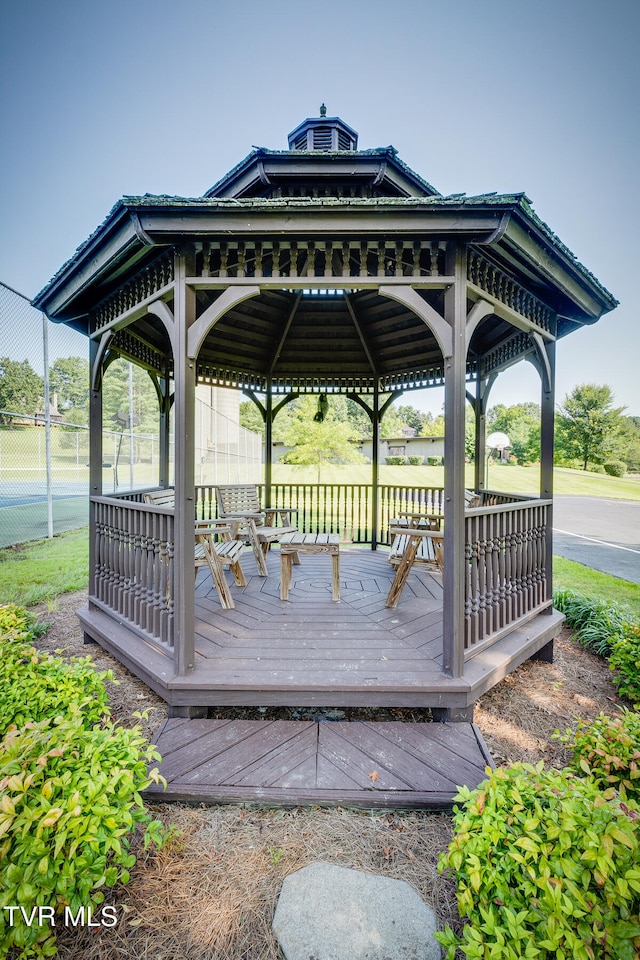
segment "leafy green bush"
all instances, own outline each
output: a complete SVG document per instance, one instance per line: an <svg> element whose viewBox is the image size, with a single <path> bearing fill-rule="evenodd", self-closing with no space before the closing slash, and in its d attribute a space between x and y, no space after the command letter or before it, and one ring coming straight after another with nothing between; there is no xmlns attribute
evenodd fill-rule
<svg viewBox="0 0 640 960"><path fill-rule="evenodd" d="M440 466L443 461L443 457L427 456L427 462L429 466Z"/></svg>
<svg viewBox="0 0 640 960"><path fill-rule="evenodd" d="M0 640L7 638L22 641L26 643L31 642L36 636L40 635L46 631L46 626L38 623L35 617L23 608L13 604L0 605Z"/></svg>
<svg viewBox="0 0 640 960"><path fill-rule="evenodd" d="M578 639L581 644L602 656L609 657L616 642L622 634L631 615L630 611L614 602L580 595L568 590L555 592L553 601L556 608L565 614L567 623L576 633Z"/></svg>
<svg viewBox="0 0 640 960"><path fill-rule="evenodd" d="M571 767L576 773L589 775L603 790L614 786L623 797L640 803L640 712L624 710L621 716L613 718L601 713L592 721L579 719L575 732L569 728L563 735L556 731L554 738L565 744L572 754Z"/></svg>
<svg viewBox="0 0 640 960"><path fill-rule="evenodd" d="M4 608L2 622L4 628L0 634L0 737L4 734L12 723L19 726L28 721L37 721L66 712L74 705L82 710L87 724L95 723L108 714L107 695L104 680L113 678L111 671L96 672L89 656L68 661L37 650L24 641L32 634L33 624L17 612L10 617Z"/></svg>
<svg viewBox="0 0 640 960"><path fill-rule="evenodd" d="M640 846L639 842L640 810L635 804L622 802L613 789L602 792L592 779L575 777L570 771L545 770L542 765L517 764L497 770L473 792L463 787L456 798L465 805L455 808L455 835L447 851L440 856L439 869L456 871L459 913L469 921L458 938L449 926L436 937L447 949L447 960L453 960L457 946L471 960L535 958L539 960L633 960L640 948Z"/></svg>
<svg viewBox="0 0 640 960"><path fill-rule="evenodd" d="M620 460L615 460L604 463L604 471L609 475L615 477L624 477L627 471L627 464Z"/></svg>
<svg viewBox="0 0 640 960"><path fill-rule="evenodd" d="M385 459L385 463L388 465L398 466L407 464L407 456L387 456Z"/></svg>
<svg viewBox="0 0 640 960"><path fill-rule="evenodd" d="M606 473L605 468L602 464L589 463L588 468L588 472L604 475Z"/></svg>
<svg viewBox="0 0 640 960"><path fill-rule="evenodd" d="M68 909L75 917L82 906L98 905L105 899L101 887L128 882L130 868L135 862L127 837L139 825L144 832L144 844L163 842L163 828L144 808L139 791L162 779L156 770L147 773L147 762L160 759L154 748L146 744L138 729L117 728L110 722L88 729L79 710L64 717L49 718L9 731L0 747L0 907L15 905L24 907L28 917L34 905L53 908L58 915ZM28 926L19 912L10 926L8 912L0 908L0 953L4 956L12 946L21 949L20 958L55 955L55 928L46 924Z"/></svg>
<svg viewBox="0 0 640 960"><path fill-rule="evenodd" d="M609 661L611 669L616 671L613 680L619 690L620 694L630 699L635 703L640 704L640 624L628 622L623 625L622 635L615 641Z"/></svg>
<svg viewBox="0 0 640 960"><path fill-rule="evenodd" d="M408 456L408 463L411 465L422 465L424 462L424 457L420 456Z"/></svg>

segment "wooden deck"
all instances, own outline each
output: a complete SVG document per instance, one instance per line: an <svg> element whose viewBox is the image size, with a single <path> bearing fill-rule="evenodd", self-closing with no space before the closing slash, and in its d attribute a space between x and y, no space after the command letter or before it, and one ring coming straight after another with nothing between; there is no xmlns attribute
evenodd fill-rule
<svg viewBox="0 0 640 960"><path fill-rule="evenodd" d="M340 602L332 602L331 566L323 556L302 556L300 565L293 567L293 581L287 602L280 599L280 551L276 548L268 554L268 578L259 577L250 551L242 557L247 586L230 585L236 608L224 611L208 571L200 570L196 586L196 663L193 672L179 677L175 672L172 656L139 635L127 620L115 617L95 601L79 614L85 631L168 701L174 714L187 707L238 705L246 706L423 707L463 710L460 719L472 719L463 713L483 693L522 662L539 651L557 634L563 617L555 612L543 614L514 630L466 663L464 678L452 679L442 674L442 584L439 574L414 567L397 608L384 606L394 573L385 550L342 548L340 554Z"/></svg>
<svg viewBox="0 0 640 960"><path fill-rule="evenodd" d="M466 723L338 722L243 720L190 720L173 718L165 722L154 739L162 755L161 772L168 782L166 791L155 785L145 792L152 801L214 802L245 801L283 805L314 804L391 808L450 808L459 785L475 787L486 777L486 766L494 766L480 733L474 725Z"/></svg>

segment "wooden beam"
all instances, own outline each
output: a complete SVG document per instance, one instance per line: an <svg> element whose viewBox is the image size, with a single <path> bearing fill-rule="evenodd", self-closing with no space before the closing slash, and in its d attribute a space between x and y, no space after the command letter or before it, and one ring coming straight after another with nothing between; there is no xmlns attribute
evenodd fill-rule
<svg viewBox="0 0 640 960"><path fill-rule="evenodd" d="M443 356L450 357L453 350L452 331L450 326L440 314L424 300L412 286L403 285L394 286L386 283L379 288L380 295L393 299L405 305L428 326L435 336ZM448 287L446 292L450 292L452 288Z"/></svg>
<svg viewBox="0 0 640 960"><path fill-rule="evenodd" d="M184 281L194 256L188 248L182 253L177 253L175 259L175 296L174 307L175 329L174 367L175 389L175 502L174 525L174 621L175 627L174 662L176 674L183 675L193 671L195 664L195 589L194 562L195 472L195 404L196 366L189 345L191 328L196 324L196 294Z"/></svg>
<svg viewBox="0 0 640 960"><path fill-rule="evenodd" d="M111 338L108 333L99 344L95 341L90 341L90 365L92 382L89 399L90 449L89 457L90 461L90 497L102 496L103 430L102 382L100 369L105 343ZM89 597L95 596L96 592L95 574L97 561L96 548L97 543L94 504L90 502L89 527Z"/></svg>
<svg viewBox="0 0 640 960"><path fill-rule="evenodd" d="M479 299L473 306L467 315L466 326L466 345L468 350L473 333L479 324L486 316L495 314L495 309L494 305L483 299Z"/></svg>
<svg viewBox="0 0 640 960"><path fill-rule="evenodd" d="M553 499L554 421L555 375L555 356L556 350L555 343L544 344L544 352L548 370L548 374L541 379L541 441L540 498L545 499ZM553 503L547 508L547 525L545 547L546 598L551 600L553 595Z"/></svg>
<svg viewBox="0 0 640 960"><path fill-rule="evenodd" d="M344 298L353 322L355 328L373 374L378 377L378 371L370 349L362 330L350 296L345 292Z"/></svg>
<svg viewBox="0 0 640 960"><path fill-rule="evenodd" d="M461 245L450 243L447 248L448 272L455 272L456 284L445 293L445 317L451 333L451 355L445 355L445 470L444 537L443 670L446 675L454 678L462 676L464 671L464 616L465 582L464 573L465 523L464 505L466 356L467 352L466 341L466 249Z"/></svg>
<svg viewBox="0 0 640 960"><path fill-rule="evenodd" d="M290 329L298 309L302 295L301 289L296 296L288 317L268 368L268 376L272 375L283 348Z"/></svg>
<svg viewBox="0 0 640 960"><path fill-rule="evenodd" d="M197 357L200 348L209 331L227 311L242 301L259 295L260 291L255 284L245 287L224 289L222 294L203 313L193 324L188 333L188 339L187 348L189 357L193 358ZM192 284L187 283L185 278L184 284L194 298L195 304L195 291Z"/></svg>
<svg viewBox="0 0 640 960"><path fill-rule="evenodd" d="M371 289L375 291L382 285L387 286L410 287L417 289L445 289L452 284L453 278L446 276L402 277L362 276L352 277L326 277L322 276L308 277L250 277L236 278L189 277L188 285L201 290L224 289L234 287L248 287L256 285L262 290L277 291L303 289L336 289L355 288L359 291L363 289Z"/></svg>
<svg viewBox="0 0 640 960"><path fill-rule="evenodd" d="M150 296L141 300L138 304L122 313L112 321L103 325L91 334L92 339L98 337L107 330L116 331L122 328L129 326L149 312L156 312L150 308L157 303L164 303L166 299L170 299L173 295L174 291L174 282L172 281Z"/></svg>
<svg viewBox="0 0 640 960"><path fill-rule="evenodd" d="M470 298L484 301L493 306L495 315L501 319L505 320L517 328L526 332L536 331L546 340L552 341L556 339L554 335L535 324L485 291L470 282L467 287Z"/></svg>

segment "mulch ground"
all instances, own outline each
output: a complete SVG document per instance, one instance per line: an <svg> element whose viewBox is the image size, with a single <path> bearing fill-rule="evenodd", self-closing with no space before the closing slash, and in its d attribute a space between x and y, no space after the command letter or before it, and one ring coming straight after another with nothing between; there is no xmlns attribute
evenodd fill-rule
<svg viewBox="0 0 640 960"><path fill-rule="evenodd" d="M408 881L436 911L441 922L459 926L453 881L437 873L437 858L451 839L451 818L448 814L363 812L339 808L256 809L230 805L204 806L159 805L153 812L177 831L175 839L159 852L141 852L128 886L109 892L108 902L116 908L118 922L116 928L88 927L58 932L59 956L71 960L283 960L270 924L284 876L318 859ZM574 725L578 718L592 718L602 711L614 715L623 705L614 688L607 664L575 643L566 629L556 641L554 664L529 661L478 701L474 717L497 764L544 759L548 765L563 766L568 758L562 746L552 739L553 731ZM99 647L85 643L74 611L87 601L82 593L60 598L55 609L39 611L50 627L37 646L69 656L92 656L98 669L111 669L118 684L109 684L112 716L123 725L139 723L150 740L167 713L164 702ZM422 711L403 711L403 720L425 720ZM375 713L381 719L398 719L398 710ZM146 711L142 722L134 715Z"/></svg>

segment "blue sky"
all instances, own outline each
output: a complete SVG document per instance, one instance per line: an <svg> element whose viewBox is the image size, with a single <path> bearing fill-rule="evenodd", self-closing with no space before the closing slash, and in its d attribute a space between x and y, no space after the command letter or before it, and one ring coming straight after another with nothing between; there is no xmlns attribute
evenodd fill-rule
<svg viewBox="0 0 640 960"><path fill-rule="evenodd" d="M638 187L640 60L637 55L640 7L636 0L610 0L606 5L587 0L406 0L398 4L369 0L328 0L315 4L285 0L226 2L222 0L55 0L4 1L0 23L0 107L3 133L0 149L0 280L32 297L103 219L118 197L149 192L198 197L256 145L286 149L286 134L323 103L358 131L362 148L394 144L403 160L445 194L525 191L540 216L622 303L614 313L558 344L557 399L581 382L608 383L629 413L640 415L638 311L635 282L640 266ZM493 403L539 398L537 374L521 364L493 390ZM440 401L436 392L419 403L437 412Z"/></svg>

